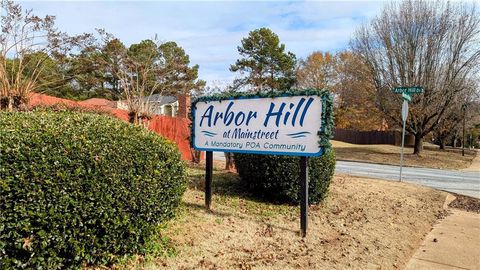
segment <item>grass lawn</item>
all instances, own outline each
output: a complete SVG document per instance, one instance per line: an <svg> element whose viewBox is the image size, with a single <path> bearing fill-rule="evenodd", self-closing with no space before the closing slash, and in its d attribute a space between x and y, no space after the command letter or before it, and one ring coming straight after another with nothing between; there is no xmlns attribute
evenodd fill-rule
<svg viewBox="0 0 480 270"><path fill-rule="evenodd" d="M469 167L476 154L476 151L465 150L465 156L462 156L461 148L453 149L439 150L438 146L426 144L423 153L419 156L413 154L413 148L409 147L405 147L404 158L404 164L407 166L457 170ZM346 160L366 162L395 165L399 165L400 161L400 147L391 145L361 145L353 144L337 141L331 141L335 150L337 159L340 160Z"/></svg>
<svg viewBox="0 0 480 270"><path fill-rule="evenodd" d="M206 211L204 207L203 179L204 175L203 168L189 168L190 181L177 217L171 220L161 232L160 246L168 245L169 253L157 256L137 257L122 263L118 268L125 269L346 269L350 268L363 269L402 269L437 219L446 214L442 207L446 194L432 189L410 184L369 179L340 175L335 176L328 198L322 203L310 207L308 235L304 240L299 235L299 207L295 206L270 204L255 199L247 192L235 173L219 170L214 170L212 212Z"/></svg>

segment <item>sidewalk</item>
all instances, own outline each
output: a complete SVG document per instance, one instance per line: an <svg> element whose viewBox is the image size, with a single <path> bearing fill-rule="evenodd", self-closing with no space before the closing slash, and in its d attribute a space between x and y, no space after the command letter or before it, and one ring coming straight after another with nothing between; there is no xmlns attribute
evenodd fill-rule
<svg viewBox="0 0 480 270"><path fill-rule="evenodd" d="M480 214L449 208L451 214L434 226L433 230L428 234L422 244L410 260L406 267L406 270L429 269L449 270L460 269L466 269L473 270L480 269Z"/></svg>

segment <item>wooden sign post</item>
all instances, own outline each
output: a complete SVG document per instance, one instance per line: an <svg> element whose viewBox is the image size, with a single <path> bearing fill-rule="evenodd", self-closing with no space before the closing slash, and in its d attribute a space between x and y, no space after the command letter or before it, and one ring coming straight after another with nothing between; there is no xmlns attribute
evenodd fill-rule
<svg viewBox="0 0 480 270"><path fill-rule="evenodd" d="M308 219L308 157L322 155L324 151L322 145L328 145L331 126L326 124L326 113L331 117L332 106L331 97L328 92L317 90L308 90L295 94L291 92L265 96L245 94L236 98L219 96L202 97L192 102L192 145L197 150L206 151L205 200L206 209L211 209L212 183L213 151L240 153L300 156L300 225L302 238L306 236Z"/></svg>

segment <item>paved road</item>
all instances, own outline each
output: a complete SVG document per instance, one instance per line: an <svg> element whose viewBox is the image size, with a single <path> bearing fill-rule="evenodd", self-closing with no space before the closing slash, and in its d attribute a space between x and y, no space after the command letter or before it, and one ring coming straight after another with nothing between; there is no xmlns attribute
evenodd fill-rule
<svg viewBox="0 0 480 270"><path fill-rule="evenodd" d="M474 197L480 198L480 171L474 172L447 170L422 168L403 167L403 181L418 184L438 189ZM354 175L390 180L398 181L399 177L399 166L385 165L345 161L337 161L336 168L336 172ZM214 159L224 160L224 153L214 152Z"/></svg>
<svg viewBox="0 0 480 270"><path fill-rule="evenodd" d="M404 181L419 184L438 189L479 198L480 198L480 172L472 172L448 170L421 168L403 167L402 177ZM399 180L399 166L385 165L345 161L337 161L336 168L336 172L344 173L354 175L391 180Z"/></svg>

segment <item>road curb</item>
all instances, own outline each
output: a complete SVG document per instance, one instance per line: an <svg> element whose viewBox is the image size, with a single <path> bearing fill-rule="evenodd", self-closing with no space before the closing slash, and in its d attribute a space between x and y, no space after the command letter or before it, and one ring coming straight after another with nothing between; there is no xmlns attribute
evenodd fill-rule
<svg viewBox="0 0 480 270"><path fill-rule="evenodd" d="M457 197L450 193L447 193L447 195L444 202L443 207L444 210L448 210L451 209L449 206L451 202L453 202L456 198Z"/></svg>

